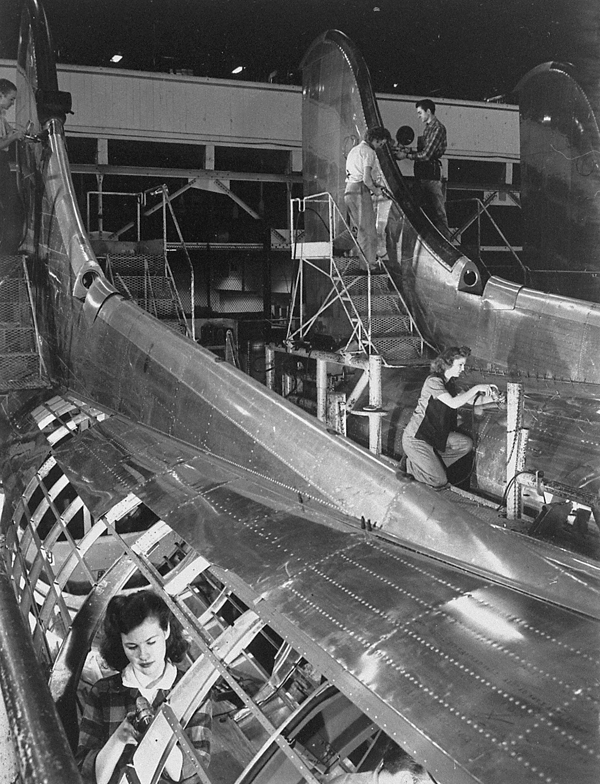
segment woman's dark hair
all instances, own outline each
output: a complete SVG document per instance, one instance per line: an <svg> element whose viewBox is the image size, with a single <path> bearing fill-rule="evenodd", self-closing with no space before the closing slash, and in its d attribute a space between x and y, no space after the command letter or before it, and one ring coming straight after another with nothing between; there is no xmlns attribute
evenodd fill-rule
<svg viewBox="0 0 600 784"><path fill-rule="evenodd" d="M405 770L417 775L422 775L425 771L424 767L419 763L407 752L390 739L382 757L382 765L381 770L394 774Z"/></svg>
<svg viewBox="0 0 600 784"><path fill-rule="evenodd" d="M430 369L432 374L443 376L445 370L451 367L454 361L458 358L467 358L471 353L471 349L467 346L455 347L450 347L445 350L431 362Z"/></svg>
<svg viewBox="0 0 600 784"><path fill-rule="evenodd" d="M121 671L129 662L123 648L121 634L127 634L140 625L148 618L155 618L163 631L170 627L170 633L166 643L166 657L176 663L181 661L189 647L189 643L183 636L182 626L161 597L152 591L145 589L132 594L116 596L112 598L108 604L103 624L103 634L100 644L100 653L108 665L115 670Z"/></svg>
<svg viewBox="0 0 600 784"><path fill-rule="evenodd" d="M9 80L4 78L0 78L0 95L5 96L12 92L17 92L17 88L15 84Z"/></svg>

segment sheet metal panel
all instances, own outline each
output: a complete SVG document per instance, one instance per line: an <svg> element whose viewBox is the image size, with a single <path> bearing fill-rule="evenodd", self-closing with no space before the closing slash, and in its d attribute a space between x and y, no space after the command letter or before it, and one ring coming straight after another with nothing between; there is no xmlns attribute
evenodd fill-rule
<svg viewBox="0 0 600 784"><path fill-rule="evenodd" d="M115 476L104 478L104 466L89 465L83 494L97 492L110 494L112 481L127 485L130 477L156 476L161 492L167 496L180 493L181 485L192 482L187 492L192 499L196 488L195 472L202 476L207 463L221 466L247 486L254 485L254 492L278 492L276 506L297 511L306 508L321 509L323 517L349 515L358 526L362 516L381 528L384 534L455 564L460 564L545 599L552 600L600 618L600 568L597 563L555 548L550 556L545 545L529 538L519 539L502 528L487 525L436 492L416 482L399 481L384 467L353 461L350 455L331 450L329 464L324 466L314 485L312 468L305 474L299 464L293 472L292 464L275 448L271 454L262 450L259 442L253 444L249 430L246 454L239 443L241 435L233 430L221 434L224 442L214 441L200 448L189 445L181 445L181 458L177 457L169 438L118 417L96 425L78 437L71 447L70 465L87 466L98 443ZM328 480L339 488L339 503L318 490ZM290 441L297 453L302 448L303 438L298 431ZM228 423L215 415L211 427L227 427ZM222 449L222 443L228 444L229 437L238 441L231 449ZM186 421L193 421L194 413L192 408ZM184 464L186 475L179 473Z"/></svg>
<svg viewBox="0 0 600 784"><path fill-rule="evenodd" d="M161 516L206 559L241 581L257 595L257 612L262 608L277 629L278 618L298 649L320 650L316 664L337 675L337 684L377 720L393 721L398 738L419 752L420 758L443 770L446 757L456 762L454 781L504 782L508 777L519 782L597 782L600 757L597 723L599 702L599 621L537 599L358 530L355 521L339 518L333 527L326 526L308 508L300 514L269 498L249 497L227 467L208 457L192 465L185 449L169 472L156 473L156 463L137 475L114 463L116 454L103 439L90 440L88 432L57 449L59 460L78 489L90 485L90 479L102 465L107 489L127 485L152 508L157 502ZM88 460L82 461L78 441L85 443Z"/></svg>

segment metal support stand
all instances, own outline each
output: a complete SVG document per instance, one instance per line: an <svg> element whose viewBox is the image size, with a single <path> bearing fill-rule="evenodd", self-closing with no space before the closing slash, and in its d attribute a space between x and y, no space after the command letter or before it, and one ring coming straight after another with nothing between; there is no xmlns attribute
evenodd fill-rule
<svg viewBox="0 0 600 784"><path fill-rule="evenodd" d="M374 343L372 316L374 297L381 294L379 284L374 294L375 278L359 245L354 241L353 256L354 262L334 255L333 236L346 231L351 238L352 232L331 194L319 192L303 199L292 199L290 218L292 236L299 236L296 227L300 218L306 211L307 206L321 216L328 230L329 241L305 242L301 240L293 244L293 258L299 261L298 270L293 284L286 342L291 348L299 341L304 340L326 311L333 307L341 307L351 328L341 352L359 352L365 355L387 353ZM423 354L425 341L400 290L384 265L380 270L381 275L387 276L387 291L394 299L396 309L392 315L392 326L386 336L386 347L389 361L397 361L388 341L397 341L396 348L404 346L411 356ZM305 296L305 267L312 274L328 277L332 287L307 318ZM379 219L392 204L388 199L385 206L377 205ZM408 323L408 327L400 329L397 323ZM367 267L365 279L363 267ZM330 262L325 269L324 261Z"/></svg>
<svg viewBox="0 0 600 784"><path fill-rule="evenodd" d="M376 454L381 454L382 449L381 428L381 419L385 412L382 409L382 364L383 360L381 356L373 354L369 356L369 410L368 414L369 420L369 449Z"/></svg>
<svg viewBox="0 0 600 784"><path fill-rule="evenodd" d="M507 457L506 461L507 473L506 477L508 489L506 501L507 519L513 520L521 518L523 509L522 500L522 484L518 481L519 473L524 470L525 462L525 454L529 431L522 427L523 421L523 387L521 383L508 382L507 387Z"/></svg>
<svg viewBox="0 0 600 784"><path fill-rule="evenodd" d="M281 391L282 396L287 399L290 395L295 385L295 379L291 374L287 373L283 373L281 383L282 388Z"/></svg>
<svg viewBox="0 0 600 784"><path fill-rule="evenodd" d="M369 447L370 451L376 454L381 454L382 449L381 428L381 419L385 412L382 408L382 386L381 382L382 372L382 357L379 355L371 355L369 358L369 404L362 410L353 409L350 413L361 416L367 416L369 424Z"/></svg>
<svg viewBox="0 0 600 784"><path fill-rule="evenodd" d="M346 397L345 393L329 392L327 400L327 425L336 432L346 436L347 434L347 418Z"/></svg>
<svg viewBox="0 0 600 784"><path fill-rule="evenodd" d="M369 405L375 408L381 408L382 402L382 359L381 355L369 355Z"/></svg>
<svg viewBox="0 0 600 784"><path fill-rule="evenodd" d="M265 358L266 362L265 381L266 385L270 390L274 390L275 386L275 348L271 345L267 345L265 348Z"/></svg>
<svg viewBox="0 0 600 784"><path fill-rule="evenodd" d="M322 359L316 359L316 380L317 402L317 417L320 421L325 422L327 418L327 387L328 383L327 376L327 362Z"/></svg>

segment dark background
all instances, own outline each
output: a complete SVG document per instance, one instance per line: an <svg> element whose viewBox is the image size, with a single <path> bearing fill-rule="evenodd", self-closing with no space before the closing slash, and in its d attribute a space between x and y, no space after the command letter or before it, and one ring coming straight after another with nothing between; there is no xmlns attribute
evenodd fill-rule
<svg viewBox="0 0 600 784"><path fill-rule="evenodd" d="M594 0L46 0L45 6L53 34L58 63L79 64L165 72L185 70L196 76L301 84L299 68L303 54L318 35L331 27L343 31L356 43L367 61L376 91L423 96L481 100L507 95L529 69L547 60L574 61L587 55L581 44L581 25L587 28L590 47L597 47L599 3ZM21 0L2 0L0 7L0 58L16 57ZM125 55L118 67L110 64L109 59L116 51ZM230 71L243 64L243 73L233 78Z"/></svg>

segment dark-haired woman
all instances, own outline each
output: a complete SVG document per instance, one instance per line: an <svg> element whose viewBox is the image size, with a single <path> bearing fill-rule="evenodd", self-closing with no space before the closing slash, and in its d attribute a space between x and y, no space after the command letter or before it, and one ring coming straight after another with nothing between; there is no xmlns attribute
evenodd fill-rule
<svg viewBox="0 0 600 784"><path fill-rule="evenodd" d="M443 489L448 486L446 468L471 452L474 443L468 435L456 432L457 420L457 408L477 402L483 404L498 400L498 390L495 385L478 384L465 391L456 393L455 381L464 371L467 358L470 354L470 347L450 347L431 362L431 373L424 382L416 408L403 433L402 444L406 457L406 472L419 481L438 489Z"/></svg>
<svg viewBox="0 0 600 784"><path fill-rule="evenodd" d="M100 652L108 665L119 672L96 682L85 697L85 707L80 729L77 761L85 780L101 784L117 783L141 736L132 723L138 697L143 696L156 711L184 673L174 665L182 661L188 647L180 624L161 597L148 589L131 594L115 597L109 602L104 620ZM208 701L199 707L186 727L187 734L201 760L209 765L212 712L212 704ZM193 767L176 745L168 758L160 781L199 782Z"/></svg>

